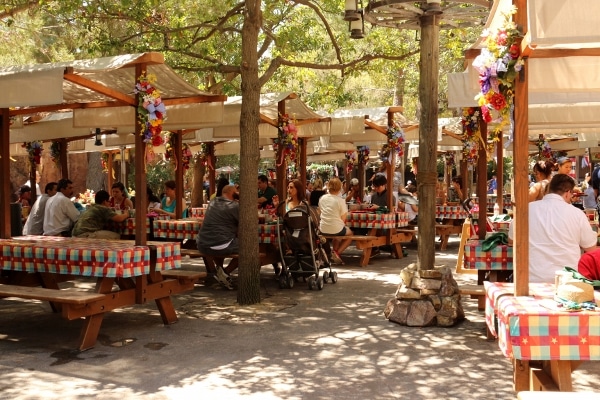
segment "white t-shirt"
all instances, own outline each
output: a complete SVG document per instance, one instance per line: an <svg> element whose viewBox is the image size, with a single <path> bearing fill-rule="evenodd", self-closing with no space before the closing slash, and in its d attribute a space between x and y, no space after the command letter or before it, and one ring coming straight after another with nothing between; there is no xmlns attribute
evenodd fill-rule
<svg viewBox="0 0 600 400"><path fill-rule="evenodd" d="M565 265L576 269L581 255L581 248L587 248L595 246L597 242L597 235L592 229L584 212L568 203L558 194L551 193L544 196L542 200L529 203L529 281L536 283L542 282L554 284L556 271L562 270ZM514 230L512 222L509 227L509 238L514 239Z"/></svg>
<svg viewBox="0 0 600 400"><path fill-rule="evenodd" d="M57 194L48 199L45 208L43 228L44 234L46 236L60 236L61 232L69 231L73 228L73 224L78 220L80 213L70 199L65 196L62 192L58 192Z"/></svg>
<svg viewBox="0 0 600 400"><path fill-rule="evenodd" d="M320 219L319 230L325 234L338 234L345 226L345 222L342 218L342 215L346 214L348 211L346 203L344 199L337 195L325 194L319 199Z"/></svg>

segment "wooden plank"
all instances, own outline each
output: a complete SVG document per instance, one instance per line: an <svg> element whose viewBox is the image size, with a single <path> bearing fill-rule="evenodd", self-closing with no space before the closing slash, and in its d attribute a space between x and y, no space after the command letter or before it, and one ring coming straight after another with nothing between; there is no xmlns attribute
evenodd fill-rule
<svg viewBox="0 0 600 400"><path fill-rule="evenodd" d="M103 299L104 295L96 293L70 290L53 289L37 287L33 287L17 286L0 284L0 297L16 297L20 298L71 304L85 304Z"/></svg>

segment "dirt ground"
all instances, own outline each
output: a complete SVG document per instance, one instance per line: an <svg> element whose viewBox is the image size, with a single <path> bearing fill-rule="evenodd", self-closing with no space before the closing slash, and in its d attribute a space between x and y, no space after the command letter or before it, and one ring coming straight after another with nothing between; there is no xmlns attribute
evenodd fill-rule
<svg viewBox="0 0 600 400"><path fill-rule="evenodd" d="M338 284L327 283L322 291L310 291L302 281L292 289L280 289L269 265L262 268L262 303L243 308L236 304L236 293L213 285L197 285L194 291L174 298L180 322L164 327L154 304L121 309L105 316L96 348L83 352L75 351L80 327L80 321L67 321L50 312L47 305L38 302L8 299L0 299L0 397L4 399L188 399L192 398L259 399L514 399L511 362L500 353L497 342L486 340L484 316L476 307L476 300L463 299L467 319L451 328L411 328L388 322L383 315L384 306L397 289L400 269L416 260L416 246L408 244L408 257L396 261L385 252L374 258L366 269L358 266L358 251L351 247L344 255L345 265L333 268L340 274ZM574 374L575 391L600 391L600 363L586 362ZM447 251L436 251L436 264L456 265L459 240L452 238ZM200 261L186 259L183 264L185 269L204 269ZM455 275L459 284L475 283L474 275Z"/></svg>

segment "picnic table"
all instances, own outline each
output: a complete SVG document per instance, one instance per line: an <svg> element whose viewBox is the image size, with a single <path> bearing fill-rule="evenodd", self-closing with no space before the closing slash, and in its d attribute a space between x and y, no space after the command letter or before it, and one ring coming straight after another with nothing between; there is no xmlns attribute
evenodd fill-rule
<svg viewBox="0 0 600 400"><path fill-rule="evenodd" d="M136 246L133 241L39 236L22 236L9 239L0 239L0 268L3 272L0 281L0 297L17 297L49 301L54 311L61 311L63 317L69 320L84 318L78 348L83 351L95 345L104 314L115 309L155 300L164 324L172 324L178 320L170 296L193 289L193 279L178 279L176 269L181 266L180 244L171 242L149 242L144 246ZM97 279L94 291L88 292L82 290L60 289L59 283L76 279L82 277L93 277Z"/></svg>
<svg viewBox="0 0 600 400"><path fill-rule="evenodd" d="M408 225L408 213L404 212L384 213L378 213L363 211L352 211L347 214L346 221L346 225L352 229L362 228L363 229L368 229L367 235L356 235L350 236L354 241L357 248L362 250L361 260L359 262L361 266L366 266L369 262L371 253L373 248L386 245L392 246L392 255L397 258L403 258L401 243L410 241L414 235L414 231L402 230L397 229Z"/></svg>
<svg viewBox="0 0 600 400"><path fill-rule="evenodd" d="M583 361L600 360L600 335L598 329L600 318L600 310L571 312L558 308L554 299L555 285L548 283L529 283L529 296L513 296L515 286L511 283L485 282L486 300L486 323L489 329L498 339L499 346L504 356L513 359L515 390L549 390L572 391L572 373ZM530 369L530 361L541 361L542 369ZM595 303L600 304L600 293L595 291Z"/></svg>

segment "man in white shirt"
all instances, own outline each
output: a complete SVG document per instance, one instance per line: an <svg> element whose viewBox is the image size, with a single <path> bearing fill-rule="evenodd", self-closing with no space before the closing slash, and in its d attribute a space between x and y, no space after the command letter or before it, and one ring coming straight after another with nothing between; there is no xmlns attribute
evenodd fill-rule
<svg viewBox="0 0 600 400"><path fill-rule="evenodd" d="M57 193L57 182L49 182L45 188L45 192L39 200L35 202L23 229L23 235L43 235L43 227L45 212L45 208L47 201Z"/></svg>
<svg viewBox="0 0 600 400"><path fill-rule="evenodd" d="M571 204L572 194L575 183L570 176L563 174L556 174L549 183L549 193L544 196L542 200L529 203L529 282L555 283L555 272L562 270L565 265L576 269L581 255L581 250L588 252L597 249L597 234L592 229L585 213ZM514 239L513 223L509 227L509 245Z"/></svg>
<svg viewBox="0 0 600 400"><path fill-rule="evenodd" d="M44 236L70 236L73 225L79 217L80 213L70 199L73 194L73 182L67 179L60 179L57 185L58 193L47 201L45 209L45 213L43 226Z"/></svg>
<svg viewBox="0 0 600 400"><path fill-rule="evenodd" d="M39 184L41 180L41 176L40 172L36 169L36 181L35 188L36 192L35 193L36 197L35 201L39 200L43 196L42 195ZM33 189L33 187L30 180L26 180L28 181L24 184L26 185Z"/></svg>

